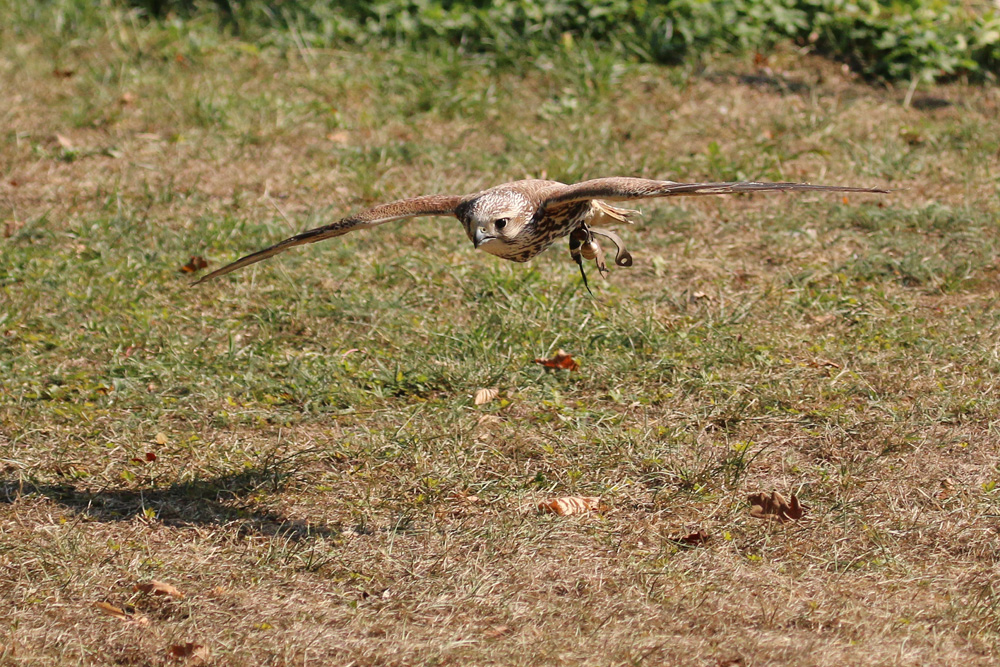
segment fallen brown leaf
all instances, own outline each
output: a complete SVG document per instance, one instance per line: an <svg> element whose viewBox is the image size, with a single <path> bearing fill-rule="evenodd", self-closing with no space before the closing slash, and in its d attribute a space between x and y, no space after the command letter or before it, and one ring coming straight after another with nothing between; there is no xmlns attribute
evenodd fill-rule
<svg viewBox="0 0 1000 667"><path fill-rule="evenodd" d="M464 490L458 490L453 492L450 497L455 500L468 503L475 503L479 502L479 497L475 495L471 494Z"/></svg>
<svg viewBox="0 0 1000 667"><path fill-rule="evenodd" d="M107 614L125 621L129 620L129 616L125 611L118 607L102 601L103 602L96 602L94 606L99 610Z"/></svg>
<svg viewBox="0 0 1000 667"><path fill-rule="evenodd" d="M547 359L533 359L534 363L542 365L548 368L564 369L571 371L579 371L579 364L572 356L560 348L554 357Z"/></svg>
<svg viewBox="0 0 1000 667"><path fill-rule="evenodd" d="M765 493L750 494L748 499L751 505L750 513L754 518L767 519L777 519L782 522L799 520L804 514L804 510L800 504L797 497L793 494L788 501L775 490L769 496Z"/></svg>
<svg viewBox="0 0 1000 667"><path fill-rule="evenodd" d="M484 636L489 639L494 639L508 635L512 632L512 627L505 625L500 625L492 628L484 633Z"/></svg>
<svg viewBox="0 0 1000 667"><path fill-rule="evenodd" d="M479 506L480 498L464 490L456 490L447 496L452 502L436 511L434 516L439 519L445 519L449 517L461 516L473 513L479 513L482 511Z"/></svg>
<svg viewBox="0 0 1000 667"><path fill-rule="evenodd" d="M482 405L496 399L500 392L494 388L484 388L476 391L474 395L474 405Z"/></svg>
<svg viewBox="0 0 1000 667"><path fill-rule="evenodd" d="M149 619L145 616L126 613L123 609L102 601L94 604L95 608L124 622L130 622L144 627L149 625Z"/></svg>
<svg viewBox="0 0 1000 667"><path fill-rule="evenodd" d="M199 256L191 256L189 262L180 268L179 271L185 273L194 273L208 267L208 262L203 258Z"/></svg>
<svg viewBox="0 0 1000 667"><path fill-rule="evenodd" d="M477 426L487 429L502 424L502 419L494 414L481 414L477 420Z"/></svg>
<svg viewBox="0 0 1000 667"><path fill-rule="evenodd" d="M677 541L690 546L702 546L711 539L709 533L703 529L700 529L695 532L690 533L677 539Z"/></svg>
<svg viewBox="0 0 1000 667"><path fill-rule="evenodd" d="M136 584L133 588L134 591L154 595L165 595L171 597L180 599L186 597L183 593L173 585L155 580L148 581L150 582Z"/></svg>
<svg viewBox="0 0 1000 667"><path fill-rule="evenodd" d="M203 664L208 660L209 654L208 648L203 645L193 642L188 642L184 644L172 645L168 650L168 656L175 660L184 660L191 665L198 665Z"/></svg>
<svg viewBox="0 0 1000 667"><path fill-rule="evenodd" d="M168 438L166 434L162 432L158 432L154 438L155 443L160 445L164 445L168 443Z"/></svg>
<svg viewBox="0 0 1000 667"><path fill-rule="evenodd" d="M56 141L58 142L60 146L67 150L71 150L73 147L73 145L69 138L56 132L55 137Z"/></svg>
<svg viewBox="0 0 1000 667"><path fill-rule="evenodd" d="M13 236L18 230L22 225L14 221L6 221L4 227L4 238L9 238Z"/></svg>
<svg viewBox="0 0 1000 667"><path fill-rule="evenodd" d="M52 73L56 78L62 78L67 79L72 77L75 75L75 71L70 69L55 68Z"/></svg>
<svg viewBox="0 0 1000 667"><path fill-rule="evenodd" d="M551 499L544 501L538 504L539 511L547 512L551 512L561 516L565 516L582 513L589 511L595 511L600 509L600 497L595 497L568 496Z"/></svg>

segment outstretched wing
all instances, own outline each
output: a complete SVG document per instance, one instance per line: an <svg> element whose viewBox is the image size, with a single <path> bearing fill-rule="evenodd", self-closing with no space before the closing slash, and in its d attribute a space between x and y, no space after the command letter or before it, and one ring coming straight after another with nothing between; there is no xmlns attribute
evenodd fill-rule
<svg viewBox="0 0 1000 667"><path fill-rule="evenodd" d="M244 257L204 276L193 284L198 284L241 268L264 260L295 246L312 243L339 236L358 229L371 227L392 221L415 217L441 215L455 215L455 209L461 200L461 196L439 195L431 195L396 201L374 207L328 225L306 231L267 248Z"/></svg>
<svg viewBox="0 0 1000 667"><path fill-rule="evenodd" d="M554 193L546 199L545 206L551 206L580 201L596 199L607 201L624 201L647 198L678 196L713 195L736 193L748 193L772 191L821 191L844 192L887 193L886 189L816 185L797 183L724 182L720 183L683 183L624 177L611 177L590 180L577 183Z"/></svg>

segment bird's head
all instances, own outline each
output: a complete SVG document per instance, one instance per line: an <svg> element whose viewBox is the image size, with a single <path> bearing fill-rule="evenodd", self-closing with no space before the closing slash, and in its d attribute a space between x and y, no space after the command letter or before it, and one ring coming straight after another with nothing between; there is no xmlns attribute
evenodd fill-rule
<svg viewBox="0 0 1000 667"><path fill-rule="evenodd" d="M535 212L535 207L525 195L513 190L491 190L460 205L456 213L464 225L468 236L476 248L497 256L506 257L522 245L519 241L519 236L525 231Z"/></svg>

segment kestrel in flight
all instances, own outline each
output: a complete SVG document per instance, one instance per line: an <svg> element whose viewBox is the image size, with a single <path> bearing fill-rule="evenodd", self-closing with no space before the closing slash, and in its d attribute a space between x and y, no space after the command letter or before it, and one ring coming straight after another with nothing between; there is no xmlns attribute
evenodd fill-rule
<svg viewBox="0 0 1000 667"><path fill-rule="evenodd" d="M197 284L271 257L292 247L336 237L353 231L407 218L429 216L452 216L459 220L476 248L501 258L519 262L530 260L560 238L568 235L571 256L583 272L583 259L593 260L603 276L607 273L602 250L595 237L608 238L616 247L615 265L632 266L632 259L618 234L594 225L603 223L628 222L634 211L613 206L607 202L621 202L648 198L784 191L887 193L886 189L784 183L731 182L715 183L683 183L624 177L607 177L567 185L554 181L532 179L512 182L467 195L432 195L400 200L376 206L328 225L306 231L231 263L204 276Z"/></svg>

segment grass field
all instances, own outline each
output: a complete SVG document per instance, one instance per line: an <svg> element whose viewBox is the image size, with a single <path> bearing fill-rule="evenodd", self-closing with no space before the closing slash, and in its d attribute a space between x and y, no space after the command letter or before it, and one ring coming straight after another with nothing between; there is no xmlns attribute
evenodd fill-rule
<svg viewBox="0 0 1000 667"><path fill-rule="evenodd" d="M1000 659L1000 397L1000 223L1000 90L957 85L908 93L862 85L833 64L781 51L762 62L718 59L699 71L622 63L582 44L517 68L446 51L265 51L214 32L143 28L122 20L91 40L61 39L47 33L0 41L0 279L0 665L170 665L169 647L196 641L215 665L591 664L596 665L986 665ZM643 219L622 232L636 261L586 293L562 243L526 266L475 252L454 219L393 224L296 251L195 289L180 268L196 255L212 266L378 201L419 194L471 191L516 178L544 176L566 181L616 174L680 180L779 179L895 188L890 196L767 196L681 199L643 205ZM807 509L800 522L772 523L750 517L748 493L796 493ZM603 511L568 518L536 512L537 502L562 495L601 496ZM551 372L531 362L562 348L574 355L581 370ZM182 600L132 591L152 578L185 592ZM711 538L692 548L677 539L701 528ZM475 407L473 392L496 387L499 399ZM100 612L100 601L125 609L130 621Z"/></svg>

